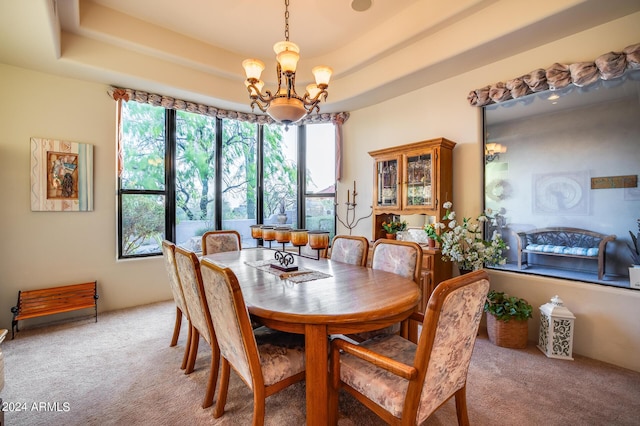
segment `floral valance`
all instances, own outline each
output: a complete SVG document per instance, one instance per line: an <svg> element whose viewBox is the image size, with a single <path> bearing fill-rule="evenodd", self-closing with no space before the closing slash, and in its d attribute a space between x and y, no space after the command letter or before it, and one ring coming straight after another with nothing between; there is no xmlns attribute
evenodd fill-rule
<svg viewBox="0 0 640 426"><path fill-rule="evenodd" d="M640 69L640 43L628 46L620 52L611 52L601 55L592 62L581 62L568 65L556 63L545 69L537 69L525 75L503 82L471 91L467 98L471 106L476 106L480 107L522 97L529 94L549 90L559 90L571 84L579 87L588 86L601 80L611 80L622 76L627 69Z"/></svg>
<svg viewBox="0 0 640 426"><path fill-rule="evenodd" d="M108 91L109 96L113 97L116 101L121 100L127 101L132 100L141 103L146 103L156 106L161 106L165 108L186 111L223 119L233 119L248 122L262 124L273 124L277 123L269 115L264 115L226 110L207 105L172 98L168 96L160 95L132 89L124 88L110 87ZM342 112L338 113L326 113L309 115L295 125L328 122L337 122L344 123L349 117L349 112Z"/></svg>

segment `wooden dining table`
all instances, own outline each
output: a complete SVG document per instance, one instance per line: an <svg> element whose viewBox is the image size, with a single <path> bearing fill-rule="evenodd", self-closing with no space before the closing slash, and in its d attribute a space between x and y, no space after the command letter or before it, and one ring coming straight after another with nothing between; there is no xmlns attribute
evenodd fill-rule
<svg viewBox="0 0 640 426"><path fill-rule="evenodd" d="M413 280L389 272L323 259L312 259L294 255L295 265L302 269L290 273L290 277L302 277L295 274L309 270L313 275L325 274L317 279L301 282L295 282L288 278L258 268L256 263L274 258L275 250L263 248L250 248L239 251L219 253L203 256L230 268L238 278L246 304L250 313L265 325L274 329L305 335L307 425L324 425L330 417L328 410L329 385L328 364L329 336L335 334L345 334L379 329L406 319L421 300L419 288Z"/></svg>

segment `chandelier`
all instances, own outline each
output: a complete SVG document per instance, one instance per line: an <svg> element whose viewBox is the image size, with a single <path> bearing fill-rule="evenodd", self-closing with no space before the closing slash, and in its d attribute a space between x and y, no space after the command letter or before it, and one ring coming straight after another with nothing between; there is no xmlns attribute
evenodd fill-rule
<svg viewBox="0 0 640 426"><path fill-rule="evenodd" d="M274 95L270 90L262 91L264 83L260 78L261 74L265 67L264 63L257 59L245 59L242 64L247 77L245 82L250 96L252 112L256 105L261 111L265 112L276 121L287 126L298 121L314 111L319 112L319 102L326 99L328 94L327 90L332 71L331 67L323 66L313 67L312 72L315 78L315 84L309 84L303 96L298 95L295 89L296 66L299 59L299 46L289 40L289 0L285 0L285 41L277 42L273 48L276 54L277 64L276 71L278 79L278 88Z"/></svg>

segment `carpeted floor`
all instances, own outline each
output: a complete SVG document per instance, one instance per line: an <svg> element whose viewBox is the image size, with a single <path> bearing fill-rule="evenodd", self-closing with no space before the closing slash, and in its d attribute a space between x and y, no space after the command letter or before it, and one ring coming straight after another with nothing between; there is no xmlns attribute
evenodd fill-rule
<svg viewBox="0 0 640 426"><path fill-rule="evenodd" d="M28 328L18 333L16 339L4 342L6 384L1 396L4 400L6 426L29 425L250 425L252 413L252 394L235 373L231 374L230 390L225 415L216 421L212 416L212 408L201 409L207 378L210 352L205 343L201 344L195 372L187 376L179 368L186 338L185 324L177 347L168 347L173 327L175 308L172 302L163 302L135 308L101 314L97 324L89 319L38 328ZM506 424L515 425L640 425L640 373L620 368L579 356L573 361L548 359L532 343L526 350L513 350L493 346L482 332L477 341L468 376L467 394L470 422L476 425ZM305 384L299 383L267 399L265 425L301 425L305 423ZM349 395L340 394L340 426L384 424L380 420ZM453 400L449 402L424 423L432 426L457 424Z"/></svg>

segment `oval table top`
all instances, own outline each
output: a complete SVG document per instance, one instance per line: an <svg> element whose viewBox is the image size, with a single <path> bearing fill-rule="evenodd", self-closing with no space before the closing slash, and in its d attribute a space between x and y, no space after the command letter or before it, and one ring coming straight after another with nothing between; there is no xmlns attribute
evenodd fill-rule
<svg viewBox="0 0 640 426"><path fill-rule="evenodd" d="M333 333L339 333L336 328L343 324L347 331L352 329L348 324L360 323L388 317L395 317L413 309L418 303L420 296L419 288L413 280L389 272L333 261L323 258L317 260L294 255L295 264L302 268L329 274L329 277L301 282L293 282L247 264L246 263L272 259L276 250L257 248L232 252L216 253L204 257L227 266L235 273L241 286L246 305L251 313L261 318L300 324L324 324L331 327Z"/></svg>

